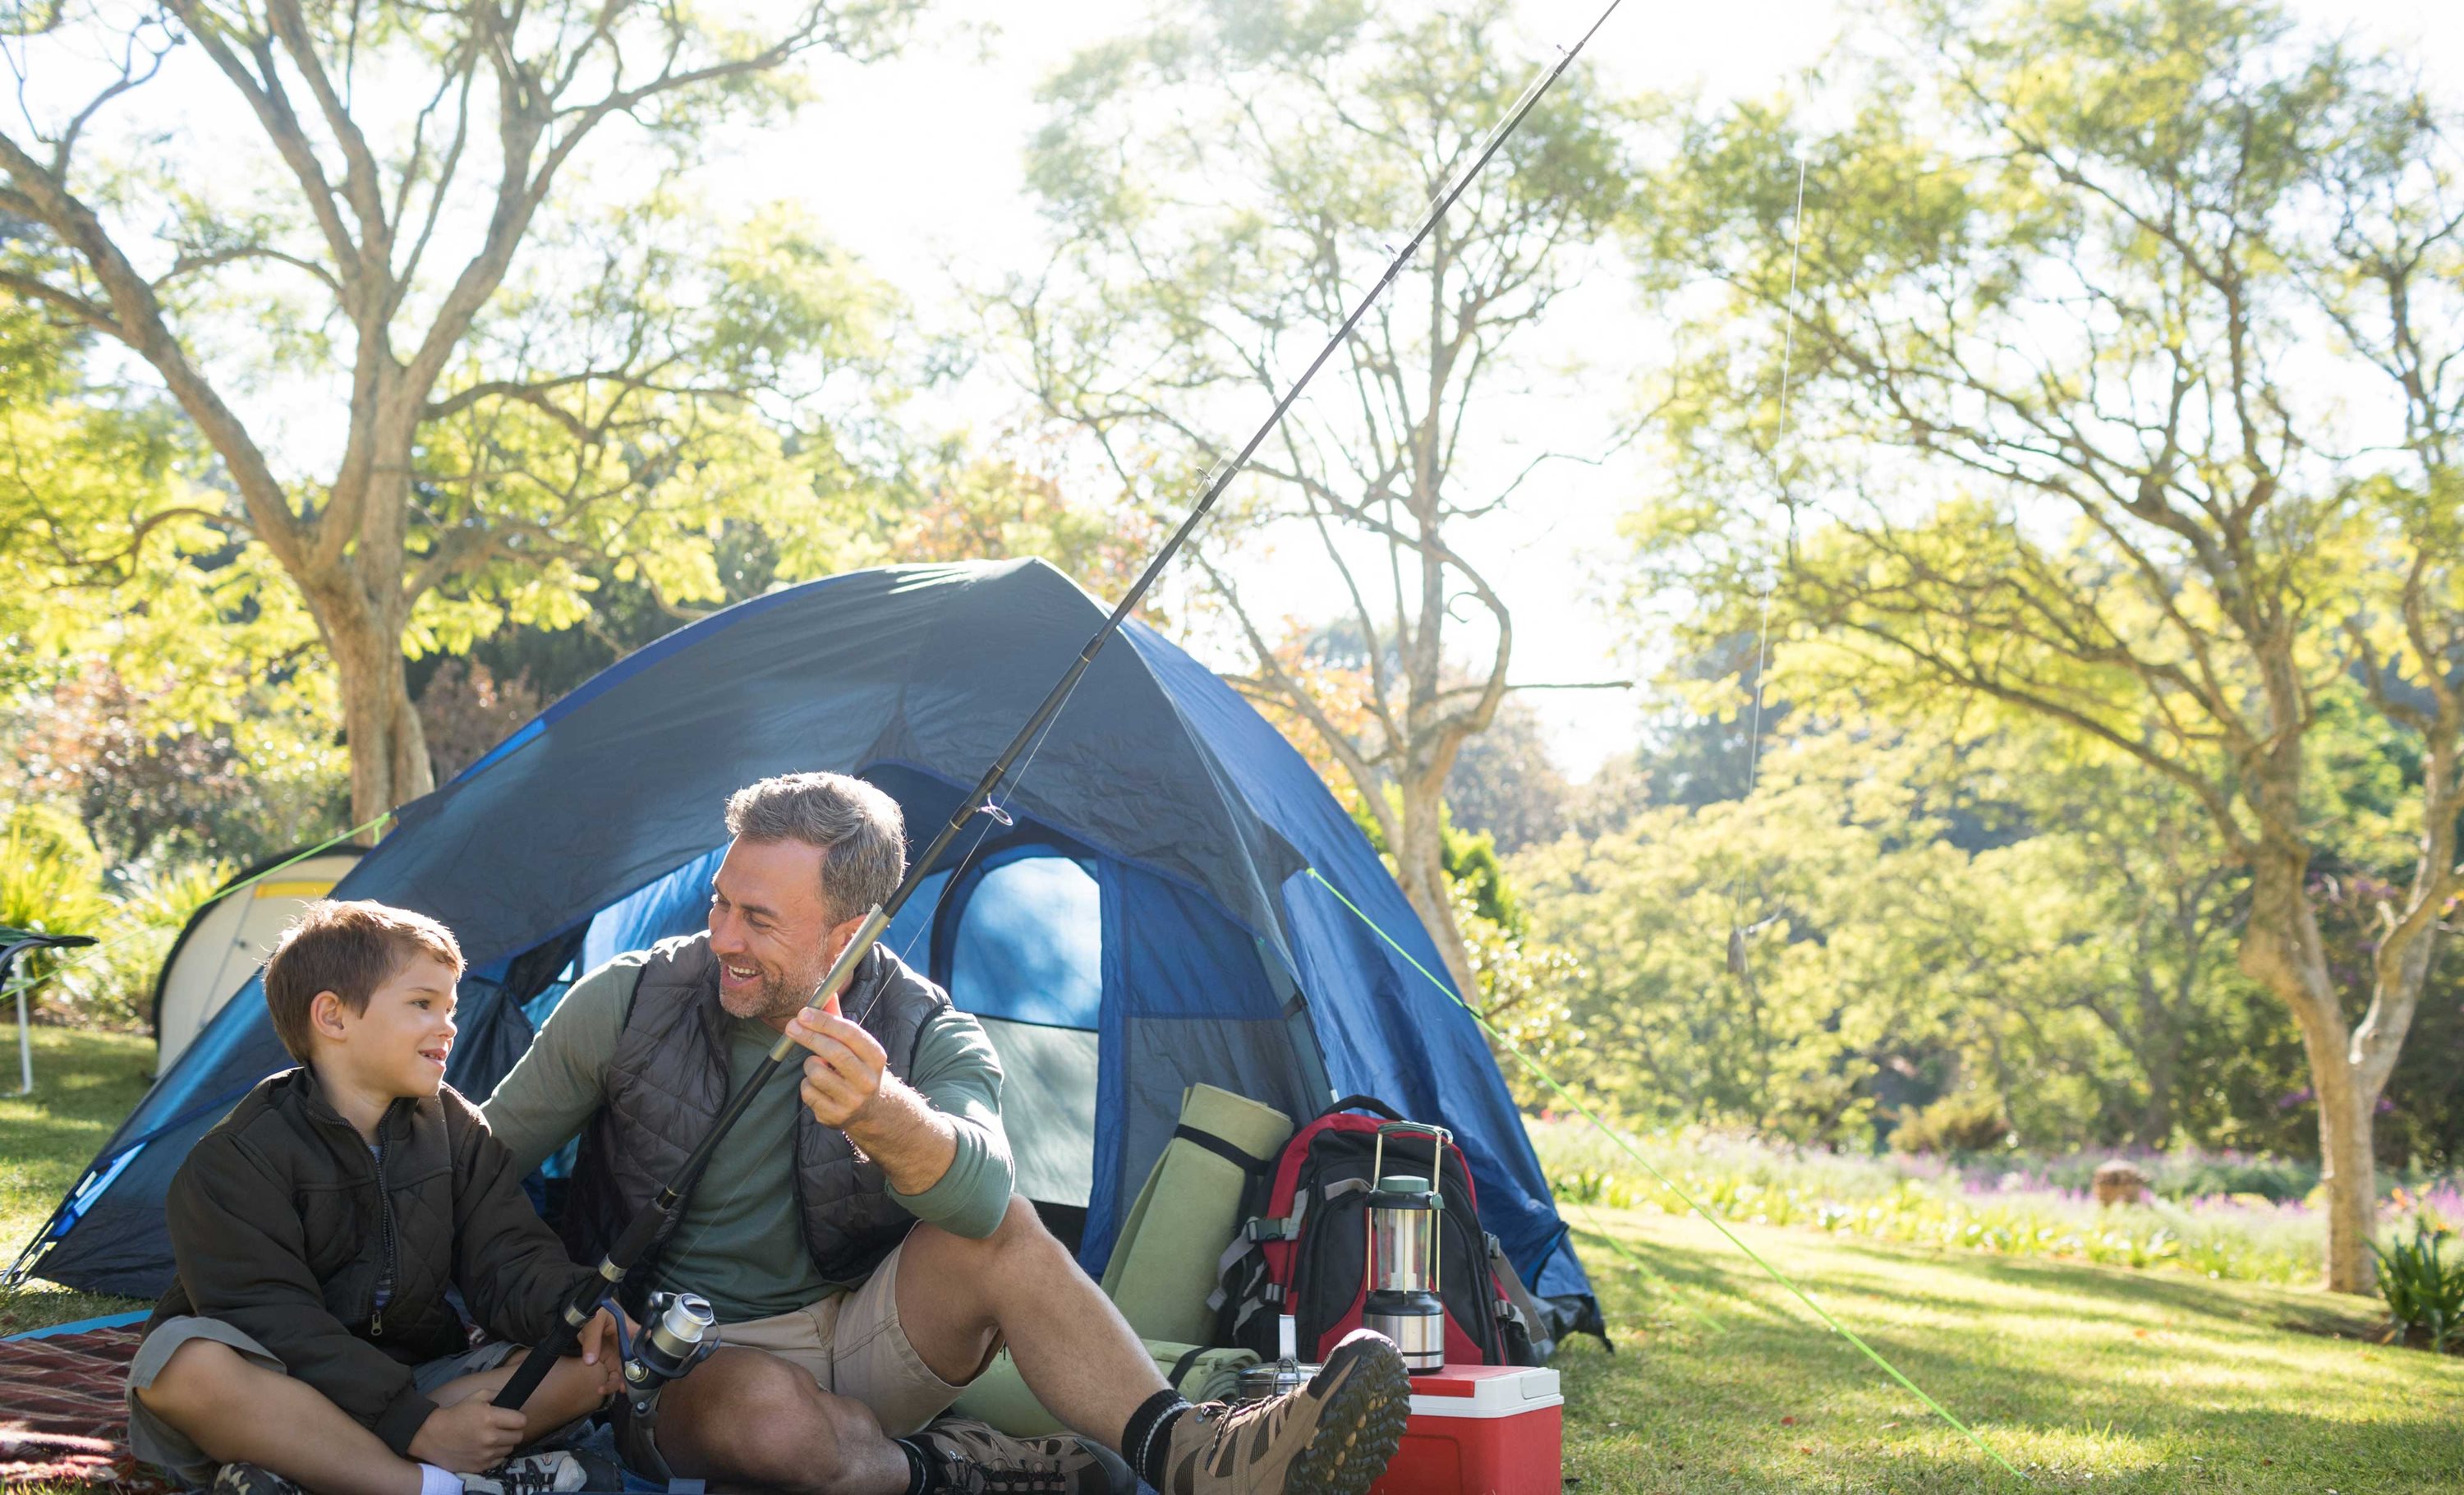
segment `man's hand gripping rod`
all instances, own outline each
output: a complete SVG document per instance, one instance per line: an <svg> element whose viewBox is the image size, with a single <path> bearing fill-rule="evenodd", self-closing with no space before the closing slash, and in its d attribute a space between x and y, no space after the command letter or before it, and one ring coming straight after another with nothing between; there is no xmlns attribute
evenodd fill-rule
<svg viewBox="0 0 2464 1495"><path fill-rule="evenodd" d="M953 813L887 902L871 909L815 991L807 1005L825 1007L843 993L858 965L970 820L993 807L993 796L1022 755L1058 715L1087 671L1233 480L1457 200L1622 2L1612 0L1588 32L1525 92L1468 165L1441 193L1411 235L1238 452L1210 470L1202 495L1036 710ZM756 1070L737 1088L712 1128L671 1180L605 1252L594 1275L578 1287L547 1339L535 1349L495 1399L496 1406L519 1409L556 1360L575 1352L581 1331L627 1273L656 1242L710 1158L761 1089L798 1045L783 1035Z"/></svg>

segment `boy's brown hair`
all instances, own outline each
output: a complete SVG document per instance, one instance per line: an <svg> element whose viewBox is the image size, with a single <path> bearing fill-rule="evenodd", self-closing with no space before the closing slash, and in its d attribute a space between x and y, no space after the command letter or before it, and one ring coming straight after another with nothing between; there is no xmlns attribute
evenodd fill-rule
<svg viewBox="0 0 2464 1495"><path fill-rule="evenodd" d="M265 997L275 1032L290 1054L303 1065L311 1059L312 1005L318 994L331 990L354 1013L363 1012L372 994L418 956L425 955L462 970L464 963L456 939L443 924L426 915L372 901L318 899L307 904L281 934L263 970Z"/></svg>

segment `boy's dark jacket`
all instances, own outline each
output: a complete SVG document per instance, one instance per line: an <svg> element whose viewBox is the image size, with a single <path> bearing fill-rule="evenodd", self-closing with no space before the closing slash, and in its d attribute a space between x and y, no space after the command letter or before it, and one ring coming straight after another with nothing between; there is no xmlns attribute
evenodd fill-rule
<svg viewBox="0 0 2464 1495"><path fill-rule="evenodd" d="M413 1388L413 1365L468 1348L467 1329L445 1294L454 1287L476 1324L497 1338L527 1346L544 1338L561 1304L588 1270L575 1264L525 1196L509 1153L490 1132L478 1110L448 1086L434 1099L396 1100L381 1123L381 1157L322 1096L311 1069L304 1066L263 1081L193 1148L170 1185L165 1205L177 1273L147 1327L183 1313L210 1317L239 1328L281 1360L290 1375L315 1388L403 1454L435 1406ZM376 1301L381 1278L392 1288L380 1316Z"/></svg>

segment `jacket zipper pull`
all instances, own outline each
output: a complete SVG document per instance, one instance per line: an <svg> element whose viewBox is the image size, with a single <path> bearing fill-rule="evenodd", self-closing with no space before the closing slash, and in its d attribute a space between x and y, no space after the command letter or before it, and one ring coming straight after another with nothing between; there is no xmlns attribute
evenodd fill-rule
<svg viewBox="0 0 2464 1495"><path fill-rule="evenodd" d="M370 1339L381 1338L385 1308L394 1285L395 1227L390 1205L386 1162L390 1134L387 1125L391 1115L391 1107L378 1122L379 1140L375 1153L377 1191L379 1198L382 1242L378 1300L373 1309L369 1330Z"/></svg>

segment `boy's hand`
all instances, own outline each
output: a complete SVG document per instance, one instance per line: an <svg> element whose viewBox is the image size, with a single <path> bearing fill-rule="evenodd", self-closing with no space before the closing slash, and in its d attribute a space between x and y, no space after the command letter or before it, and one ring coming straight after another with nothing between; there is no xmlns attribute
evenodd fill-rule
<svg viewBox="0 0 2464 1495"><path fill-rule="evenodd" d="M431 1413L411 1440L407 1451L411 1459L459 1473L477 1473L505 1461L522 1441L526 1418L519 1410L496 1408L487 1396L473 1396Z"/></svg>
<svg viewBox="0 0 2464 1495"><path fill-rule="evenodd" d="M615 1328L622 1310L604 1305L579 1335L583 1363L601 1368L601 1396L615 1396L623 1388L623 1372ZM623 1323L627 1337L638 1337L639 1328L627 1315L623 1315Z"/></svg>

